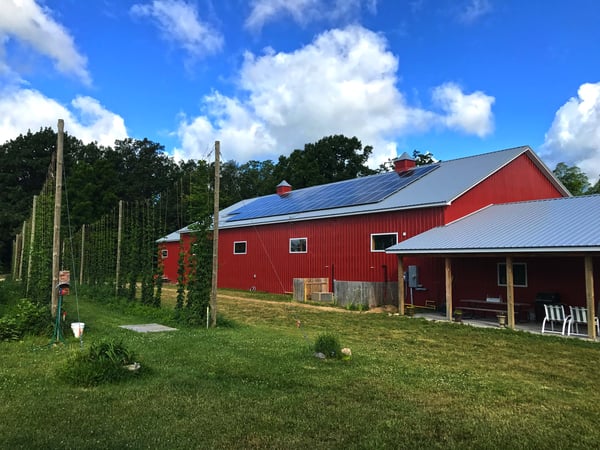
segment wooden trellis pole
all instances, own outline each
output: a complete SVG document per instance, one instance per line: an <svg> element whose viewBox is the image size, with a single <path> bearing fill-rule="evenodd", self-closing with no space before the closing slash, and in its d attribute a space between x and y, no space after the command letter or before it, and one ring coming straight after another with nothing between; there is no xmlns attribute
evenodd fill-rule
<svg viewBox="0 0 600 450"><path fill-rule="evenodd" d="M53 240L52 263L52 292L51 303L52 317L56 316L58 301L58 291L60 256L60 238L61 218L62 196L63 151L64 133L64 121L59 118L58 123L57 151L55 181L55 194L54 217Z"/></svg>
<svg viewBox="0 0 600 450"><path fill-rule="evenodd" d="M13 279L17 279L18 275L18 268L19 260L18 256L19 252L19 244L21 237L18 233L13 241L13 256L12 277Z"/></svg>
<svg viewBox="0 0 600 450"><path fill-rule="evenodd" d="M23 270L25 242L26 236L27 221L24 221L23 223L21 237L22 235L21 242L19 261L18 276L19 280L22 280L22 274Z"/></svg>
<svg viewBox="0 0 600 450"><path fill-rule="evenodd" d="M81 242L81 249L79 277L79 285L81 286L83 283L84 262L85 252L85 232L86 228L85 224L84 224L81 231L82 235Z"/></svg>
<svg viewBox="0 0 600 450"><path fill-rule="evenodd" d="M38 197L36 194L33 198L32 217L31 229L30 244L28 259L27 274L26 294L28 295L29 291L30 281L31 275L32 257L34 248L35 240L36 218L37 201Z"/></svg>
<svg viewBox="0 0 600 450"><path fill-rule="evenodd" d="M216 327L217 309L217 284L218 262L218 249L219 217L219 201L220 179L220 141L215 141L215 167L214 198L213 227L213 250L212 273L212 278L210 302L211 327Z"/></svg>
<svg viewBox="0 0 600 450"><path fill-rule="evenodd" d="M123 212L123 201L121 200L119 201L118 220L117 243L116 265L115 286L115 296L118 296L119 290L119 282L121 255L122 232Z"/></svg>

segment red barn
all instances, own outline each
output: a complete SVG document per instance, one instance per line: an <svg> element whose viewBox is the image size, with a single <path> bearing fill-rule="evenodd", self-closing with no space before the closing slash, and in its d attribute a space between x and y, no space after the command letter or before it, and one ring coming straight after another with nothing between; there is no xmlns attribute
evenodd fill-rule
<svg viewBox="0 0 600 450"><path fill-rule="evenodd" d="M397 303L398 259L395 255L386 253L385 249L433 228L445 225L491 204L569 196L568 192L530 148L525 146L480 155L419 166L406 154L397 159L395 171L334 183L295 190L285 182L280 183L275 194L241 201L221 211L219 221L219 256L218 287L281 293L293 291L294 279L326 278L340 305L355 302L371 306ZM417 256L406 258L405 264L409 269L408 280L415 303L444 296L443 264L434 259ZM167 252L164 261L166 277L176 280L179 239L175 234L161 242L161 248ZM187 228L179 231L182 238L189 234Z"/></svg>

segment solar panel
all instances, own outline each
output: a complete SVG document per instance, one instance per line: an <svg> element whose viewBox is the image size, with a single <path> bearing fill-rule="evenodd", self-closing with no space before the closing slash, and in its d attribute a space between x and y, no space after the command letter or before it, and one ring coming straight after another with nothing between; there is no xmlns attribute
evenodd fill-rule
<svg viewBox="0 0 600 450"><path fill-rule="evenodd" d="M429 165L419 166L401 173L391 172L296 190L282 196L275 194L257 198L249 204L231 212L228 222L297 213L375 203L383 200L392 194L400 190L438 167L439 163Z"/></svg>

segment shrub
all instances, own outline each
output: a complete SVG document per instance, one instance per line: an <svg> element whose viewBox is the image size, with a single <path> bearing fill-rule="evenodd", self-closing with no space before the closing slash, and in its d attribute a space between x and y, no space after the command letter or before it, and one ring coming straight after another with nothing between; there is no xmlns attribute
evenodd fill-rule
<svg viewBox="0 0 600 450"><path fill-rule="evenodd" d="M368 304L365 304L361 302L354 303L356 302L352 301L351 303L346 304L345 308L350 311L366 311L370 310Z"/></svg>
<svg viewBox="0 0 600 450"><path fill-rule="evenodd" d="M314 347L314 352L324 354L328 358L341 358L341 346L339 340L335 334L329 333L321 333L317 338Z"/></svg>
<svg viewBox="0 0 600 450"><path fill-rule="evenodd" d="M93 386L104 383L108 383L121 381L139 374L138 370L132 371L127 369L127 365L135 364L136 354L125 347L121 341L108 341L103 342L93 343L86 352L79 352L67 360L67 365L59 371L59 376L69 383L78 386Z"/></svg>
<svg viewBox="0 0 600 450"><path fill-rule="evenodd" d="M37 335L44 334L48 334L52 327L52 318L49 306L36 305L26 298L19 301L16 307L15 316L18 324L24 334L32 334Z"/></svg>
<svg viewBox="0 0 600 450"><path fill-rule="evenodd" d="M21 331L18 326L15 318L9 317L0 318L0 340L5 341L10 341L19 340L22 335Z"/></svg>
<svg viewBox="0 0 600 450"><path fill-rule="evenodd" d="M40 306L36 305L27 299L21 299L10 313L0 319L0 340L19 340L26 334L40 335L49 333L52 328L52 320L49 308L46 306Z"/></svg>

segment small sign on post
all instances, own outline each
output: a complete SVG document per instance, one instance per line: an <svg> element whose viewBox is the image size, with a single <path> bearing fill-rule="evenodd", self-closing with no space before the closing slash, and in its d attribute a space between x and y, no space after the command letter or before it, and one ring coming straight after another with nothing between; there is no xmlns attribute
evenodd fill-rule
<svg viewBox="0 0 600 450"><path fill-rule="evenodd" d="M59 271L59 283L58 285L59 295L63 296L65 295L69 295L70 277L70 271L66 270L62 270L64 271Z"/></svg>
<svg viewBox="0 0 600 450"><path fill-rule="evenodd" d="M66 270L62 270L64 271L59 271L59 284L70 284L70 271Z"/></svg>

